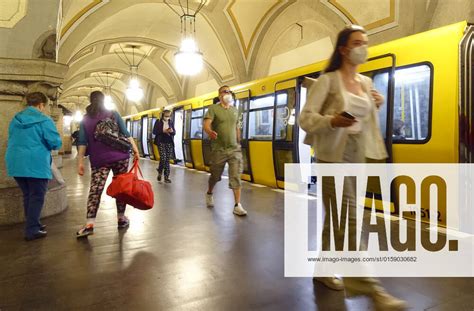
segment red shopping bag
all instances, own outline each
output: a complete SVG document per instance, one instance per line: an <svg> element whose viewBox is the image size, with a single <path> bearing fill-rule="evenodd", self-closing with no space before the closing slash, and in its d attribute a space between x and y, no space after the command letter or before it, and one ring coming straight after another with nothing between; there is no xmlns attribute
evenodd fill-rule
<svg viewBox="0 0 474 311"><path fill-rule="evenodd" d="M139 167L138 161L135 160L132 167L128 173L126 173L114 176L112 182L107 189L107 195L134 207L141 210L147 210L152 208L154 204L154 196L151 184L143 179L142 173ZM140 172L141 179L140 179L137 172Z"/></svg>

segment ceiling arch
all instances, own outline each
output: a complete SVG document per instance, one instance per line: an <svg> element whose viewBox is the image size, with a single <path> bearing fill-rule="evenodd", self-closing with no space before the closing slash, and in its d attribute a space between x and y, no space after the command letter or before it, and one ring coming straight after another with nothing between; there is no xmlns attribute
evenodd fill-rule
<svg viewBox="0 0 474 311"><path fill-rule="evenodd" d="M338 29L348 22L359 22L375 31L396 25L400 0L380 0L380 5L375 8L376 15L370 15L364 7L357 7L349 0L208 0L196 19L196 39L199 47L204 56L204 71L194 77L184 77L175 72L174 55L180 45L181 35L180 18L161 0L62 0L59 25L58 60L69 65L69 71L63 86L64 94L73 89L88 84L91 73L107 70L122 74L122 82L126 85L128 81L129 67L121 62L114 51L119 47L134 44L141 49L150 48L151 53L140 66L139 74L142 87L146 92L145 107L154 103L168 104L206 92L218 85L244 82L295 66L316 61L311 49L324 50L324 55L332 46L331 40ZM302 58L283 66L273 66L285 59L286 55L291 58ZM190 11L197 10L200 0L189 0ZM180 0L167 0L179 12ZM370 4L377 0L360 0ZM299 39L300 31L306 38ZM124 89L116 91L123 95Z"/></svg>

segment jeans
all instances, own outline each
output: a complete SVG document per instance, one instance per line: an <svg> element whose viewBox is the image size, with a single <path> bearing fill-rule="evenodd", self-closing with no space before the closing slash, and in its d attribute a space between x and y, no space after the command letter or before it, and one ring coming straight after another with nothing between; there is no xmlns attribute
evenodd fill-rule
<svg viewBox="0 0 474 311"><path fill-rule="evenodd" d="M15 177L16 181L23 193L23 197L24 213L26 219L25 230L25 236L29 238L33 236L40 231L40 218L41 212L43 208L45 197L47 191L48 179L44 179L25 177Z"/></svg>

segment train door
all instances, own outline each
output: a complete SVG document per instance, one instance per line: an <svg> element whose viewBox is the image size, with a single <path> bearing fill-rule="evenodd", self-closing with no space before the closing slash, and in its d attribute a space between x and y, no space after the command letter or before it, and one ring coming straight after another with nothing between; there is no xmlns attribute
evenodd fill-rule
<svg viewBox="0 0 474 311"><path fill-rule="evenodd" d="M396 58L394 54L385 54L368 59L367 63L361 67L362 74L369 76L373 81L373 87L384 96L385 102L379 109L379 115L380 129L385 142L388 157L384 162L393 163L393 126L394 122L393 118L394 114L394 95L395 87L396 65ZM375 161L368 159L369 162L382 162L380 161Z"/></svg>
<svg viewBox="0 0 474 311"><path fill-rule="evenodd" d="M150 119L149 117L148 132L148 139L149 145L150 159L155 160L159 158L156 155L156 147L154 144L154 137L153 132L154 126L157 120L157 118L153 115L151 115Z"/></svg>
<svg viewBox="0 0 474 311"><path fill-rule="evenodd" d="M211 158L211 140L210 140L208 135L207 134L203 129L202 131L202 151L204 164L206 171L209 171L210 162ZM208 99L204 100L203 114L206 115L209 106L213 104L213 98Z"/></svg>
<svg viewBox="0 0 474 311"><path fill-rule="evenodd" d="M176 132L174 140L175 144L174 145L175 160L175 164L181 164L181 166L184 162L183 146L183 142L184 112L183 108L179 108L174 110L173 115L174 124Z"/></svg>
<svg viewBox="0 0 474 311"><path fill-rule="evenodd" d="M460 82L460 96L459 119L459 163L474 163L474 99L472 93L474 89L473 69L474 67L473 59L474 53L474 26L470 25L466 30L463 38L460 44Z"/></svg>
<svg viewBox="0 0 474 311"><path fill-rule="evenodd" d="M293 79L284 81L277 82L275 86L274 111L273 142L273 156L276 181L279 188L284 188L284 177L285 163L297 163L298 161L297 144L296 144L298 133L295 131L297 94L296 89L297 79Z"/></svg>
<svg viewBox="0 0 474 311"><path fill-rule="evenodd" d="M241 134L241 143L243 163L243 172L241 178L247 181L253 181L252 174L250 159L249 145L248 134L248 114L250 99L250 90L238 91L240 92L235 93L236 99L235 105L239 112L239 126Z"/></svg>
<svg viewBox="0 0 474 311"><path fill-rule="evenodd" d="M203 108L192 109L191 118L191 126L190 139L192 156L193 168L201 170L205 170L204 162L203 157L202 143L203 127L202 125L203 121Z"/></svg>
<svg viewBox="0 0 474 311"><path fill-rule="evenodd" d="M276 186L275 172L273 158L273 141L274 109L275 99L274 93L252 97L249 102L248 117L248 129L247 133L252 177L254 182L272 187Z"/></svg>
<svg viewBox="0 0 474 311"><path fill-rule="evenodd" d="M143 157L148 157L150 156L149 147L148 127L148 117L149 116L145 115L141 117L141 132L140 139L139 139L142 146L143 153Z"/></svg>
<svg viewBox="0 0 474 311"><path fill-rule="evenodd" d="M141 124L140 120L133 120L132 123L132 132L131 134L139 151L139 153L140 157L143 157L143 150L140 137L141 135Z"/></svg>
<svg viewBox="0 0 474 311"><path fill-rule="evenodd" d="M183 122L183 144L184 158L185 166L187 167L194 168L193 164L191 144L191 127L192 113L192 109L191 105L189 105L184 107L183 114L184 117Z"/></svg>
<svg viewBox="0 0 474 311"><path fill-rule="evenodd" d="M131 121L130 119L126 119L125 121L126 123L126 127L128 131L130 134L131 135L132 130Z"/></svg>

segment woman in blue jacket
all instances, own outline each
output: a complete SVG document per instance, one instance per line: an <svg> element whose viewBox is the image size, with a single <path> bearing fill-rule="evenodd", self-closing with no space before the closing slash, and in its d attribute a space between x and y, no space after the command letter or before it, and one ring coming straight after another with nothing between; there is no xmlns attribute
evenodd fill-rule
<svg viewBox="0 0 474 311"><path fill-rule="evenodd" d="M25 231L25 239L29 241L36 239L45 237L47 233L44 226L40 224L40 217L44 202L45 197L47 190L48 180L52 178L51 165L52 161L51 150L56 150L60 148L62 144L61 138L52 119L43 114L47 103L47 98L43 93L35 92L27 95L26 99L28 106L26 109L16 114L10 123L8 143L6 154L6 162L8 175L14 178L23 192L24 210L26 220Z"/></svg>

